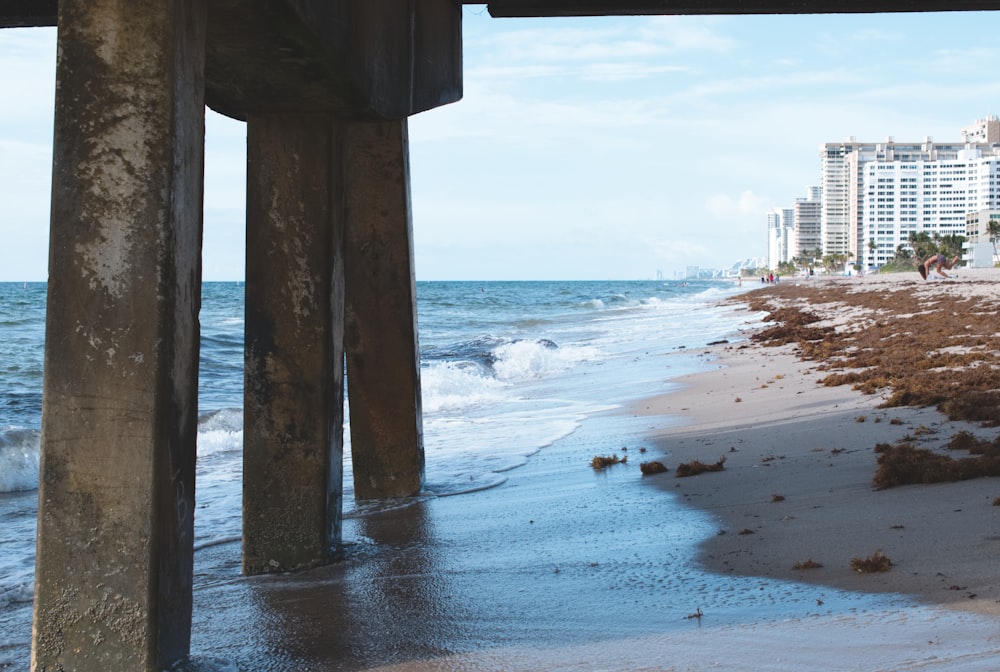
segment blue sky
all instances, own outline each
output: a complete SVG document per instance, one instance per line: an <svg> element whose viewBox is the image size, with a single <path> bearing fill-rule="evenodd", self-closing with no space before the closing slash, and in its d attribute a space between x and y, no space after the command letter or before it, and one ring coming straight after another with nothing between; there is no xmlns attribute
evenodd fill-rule
<svg viewBox="0 0 1000 672"><path fill-rule="evenodd" d="M410 118L412 193L417 280L464 279L647 279L662 271L667 278L688 266L727 267L739 259L764 255L766 214L771 208L789 206L820 178L819 145L853 136L865 141L958 140L960 128L1000 111L1000 13L706 17L620 17L557 19L491 19L480 5L464 8L464 99ZM55 41L53 29L0 30L0 237L0 281L46 279ZM210 112L207 117L204 264L205 280L243 279L245 126Z"/></svg>

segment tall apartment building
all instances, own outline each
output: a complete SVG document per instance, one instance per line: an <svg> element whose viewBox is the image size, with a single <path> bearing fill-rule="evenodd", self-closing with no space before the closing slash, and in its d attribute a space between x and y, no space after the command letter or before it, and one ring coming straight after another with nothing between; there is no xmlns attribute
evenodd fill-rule
<svg viewBox="0 0 1000 672"><path fill-rule="evenodd" d="M806 198L797 198L792 208L776 208L767 214L767 256L765 263L769 269L775 270L780 263L792 261L795 257L815 254L816 249L822 249L821 225L822 188L809 186Z"/></svg>
<svg viewBox="0 0 1000 672"><path fill-rule="evenodd" d="M865 268L878 267L893 257L897 247L908 240L910 234L922 231L947 235L967 235L968 214L1000 208L1000 155L988 149L970 147L960 151L955 159L872 161L861 166L863 188L860 227L865 243L860 246L858 260Z"/></svg>
<svg viewBox="0 0 1000 672"><path fill-rule="evenodd" d="M768 214L768 248L767 267L773 270L782 262L790 261L793 256L796 245L796 236L794 222L794 208L776 208Z"/></svg>
<svg viewBox="0 0 1000 672"><path fill-rule="evenodd" d="M813 254L815 250L823 248L822 227L822 187L814 186L808 188L808 195L804 198L797 198L794 204L794 216L795 244L792 256L803 256L809 254Z"/></svg>
<svg viewBox="0 0 1000 672"><path fill-rule="evenodd" d="M822 180L821 233L823 254L846 254L850 252L851 219L850 214L852 183L856 189L857 180L853 172L855 168L850 159L862 151L874 152L874 146L858 142L852 137L843 143L827 143L821 148Z"/></svg>
<svg viewBox="0 0 1000 672"><path fill-rule="evenodd" d="M907 163L957 160L960 153L968 149L977 149L988 153L1000 140L1000 120L996 115L981 120L961 130L963 141L954 143L934 143L928 136L923 142L897 143L891 136L881 143L858 142L853 136L845 142L823 144L820 149L822 188L821 234L824 254L844 254L858 261L865 255L868 232L862 227L865 165L874 162L900 162Z"/></svg>

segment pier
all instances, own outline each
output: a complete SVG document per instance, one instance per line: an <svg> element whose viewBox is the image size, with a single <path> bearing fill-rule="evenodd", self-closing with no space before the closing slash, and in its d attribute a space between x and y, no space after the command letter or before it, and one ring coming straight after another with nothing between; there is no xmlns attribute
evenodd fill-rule
<svg viewBox="0 0 1000 672"><path fill-rule="evenodd" d="M424 470L407 122L414 115L462 98L461 10L456 0L293 0L237 2L230 0L0 0L0 27L58 26L51 222L32 670L165 670L188 656L191 633L205 107L247 123L246 297L242 570L246 575L300 570L332 562L340 552L345 371L350 400L355 493L364 499L412 496L423 487ZM1000 0L771 0L752 4L737 0L496 0L487 6L493 17L998 10Z"/></svg>

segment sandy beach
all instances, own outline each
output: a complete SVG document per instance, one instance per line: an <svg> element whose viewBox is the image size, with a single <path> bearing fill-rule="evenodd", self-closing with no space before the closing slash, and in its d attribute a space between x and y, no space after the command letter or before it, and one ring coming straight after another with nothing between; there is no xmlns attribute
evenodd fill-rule
<svg viewBox="0 0 1000 672"><path fill-rule="evenodd" d="M911 438L921 446L961 460L946 444L961 430L992 442L999 430L975 422L950 420L935 407L880 407L893 392L890 386L868 395L854 390L851 385L825 386L819 382L830 372L818 370L824 362L799 360L796 346L737 345L715 346L710 355L722 368L686 379L684 392L647 402L638 412L653 415L678 414L687 417L688 427L659 434L657 445L668 465L695 460L711 463L725 456L725 471L688 478L669 478L662 486L679 492L686 503L711 513L720 521L718 534L701 545L701 561L714 571L828 585L848 590L906 593L929 603L1000 616L1000 505L1000 479L988 477L950 483L918 484L878 490L872 483L877 466L876 445ZM968 323L959 316L937 317L935 304L943 293L974 298L977 306L996 312L1000 277L992 272L960 272L957 280L924 282L904 274L805 282L785 281L791 287L763 289L777 305L804 305L823 319L818 324L845 330L864 329L869 319L888 322L900 316L882 310L868 315L839 303L817 304L811 293L821 288L850 293L917 293L929 312L923 319L935 324L943 344L952 345L955 332L967 332ZM861 574L850 567L852 558L869 556L880 550L892 561L891 571ZM822 568L795 569L811 560Z"/></svg>
<svg viewBox="0 0 1000 672"><path fill-rule="evenodd" d="M950 420L934 407L878 407L893 395L893 385L868 393L818 382L850 363L834 351L826 360L802 360L802 345L746 341L763 327L763 305L810 308L829 346L862 332L894 345L879 329L911 329L912 305L922 305L923 318L949 327L928 332L952 350L976 350L984 362L997 351L992 330L967 348L953 338L995 323L999 272L963 272L954 281L917 282L917 274L794 282L748 292L732 306L748 314L744 336L697 352L713 370L682 379L682 388L619 411L590 419L573 435L542 450L497 488L453 497L426 497L415 504L345 521L345 538L351 539L345 562L297 575L239 578L237 544L223 544L200 552L197 562L232 567L232 580L196 586L194 669L439 671L444 670L996 670L1000 656L1000 505L1000 481L994 478L878 489L872 484L877 465L876 445L910 441L939 452L960 429L991 440L998 431L979 422ZM683 461L713 463L724 457L723 470L680 479L673 472ZM880 551L891 560L889 572L858 573L851 564ZM955 315L945 296L961 299L968 315L983 313L975 328ZM591 468L591 457L613 454L628 460L604 469ZM639 462L662 461L671 471L643 476ZM649 366L669 369L670 354L650 358ZM795 570L808 560L821 567Z"/></svg>
<svg viewBox="0 0 1000 672"><path fill-rule="evenodd" d="M999 431L991 423L951 420L935 406L884 406L901 382L862 395L849 385L823 386L819 381L836 369L826 360L801 361L797 345L770 347L754 344L749 347L727 346L713 353L723 368L691 380L685 393L648 404L650 411L673 413L679 403L693 424L689 430L662 435L657 444L676 460L727 458L724 472L675 481L686 501L720 518L720 533L702 545L702 559L712 570L830 585L849 590L882 591L911 594L927 602L994 615L1000 615L1000 481L995 476L948 483L918 484L881 489L872 486L878 458L874 446L906 440L956 460L970 457L947 447L956 434L965 432L985 441L995 441ZM955 279L924 282L910 274L785 283L792 286L763 290L772 306L800 306L821 318L814 326L835 328L825 341L866 330L877 322L888 334L912 329L912 319L928 326L940 349L976 353L965 367L996 366L997 345L996 320L1000 290L998 271L961 269ZM880 550L893 561L891 571L861 574L851 568L850 559L869 556ZM952 371L931 372L946 395L954 394ZM816 297L819 290L850 293L853 305ZM883 336L884 358L899 347ZM814 569L794 569L809 560L823 565ZM922 312L903 307L911 297L918 302Z"/></svg>

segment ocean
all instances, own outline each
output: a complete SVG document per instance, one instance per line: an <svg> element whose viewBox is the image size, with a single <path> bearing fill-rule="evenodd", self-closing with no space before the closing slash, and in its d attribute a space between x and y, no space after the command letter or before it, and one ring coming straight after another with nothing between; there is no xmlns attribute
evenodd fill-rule
<svg viewBox="0 0 1000 672"><path fill-rule="evenodd" d="M634 417L616 411L637 400L676 390L678 377L715 366L703 353L709 341L742 339L741 331L762 318L718 305L721 300L744 291L731 281L689 281L575 282L417 282L426 472L425 498L454 501L464 498L508 496L499 486L533 464L545 464L547 449L571 439L589 447L642 435ZM239 541L241 528L243 285L235 282L204 284L202 305L195 557L195 625L192 672L227 672L238 669L299 669L274 653L276 645L249 637L262 621L247 605L278 589L271 578L248 583L239 576ZM27 670L30 639L46 288L44 283L0 283L0 537L0 670ZM616 523L613 512L594 519L610 555L637 566L638 577L654 571L672 577L652 590L617 573L607 577L608 590L637 601L634 610L622 604L618 625L634 632L683 624L674 616L659 616L663 599L687 600L692 586L721 613L738 622L748 613L783 618L782 608L797 614L815 603L815 590L771 582L711 576L698 569L692 558L698 541L715 531L707 517L650 488L625 488L617 506L644 511L645 522L673 540L653 556L629 559L630 535L645 534L642 527ZM382 557L372 531L381 506L354 505L348 423L345 428L344 544L354 559L347 570L369 578ZM489 617L517 624L519 609L551 608L572 622L575 596L588 592L565 574L547 595L505 595L496 600L512 613L498 611ZM871 599L826 591L827 609L849 610L872 604ZM450 570L442 554L439 570L456 582L482 559L478 555L462 564L455 549ZM280 591L280 601L309 586L309 573ZM585 627L566 625L561 637L594 637ZM343 643L343 647L393 647L393 641ZM256 649L257 663L234 663L246 649ZM573 469L568 478L594 478L589 467ZM554 532L524 552L541 553ZM656 418L658 429L680 419ZM511 540L499 536L494 542L509 550ZM517 637L545 637L545 632L522 632ZM384 660L395 660L400 651L386 650ZM374 597L353 595L359 605ZM382 609L381 602L358 610ZM437 543L448 543L443 529Z"/></svg>
<svg viewBox="0 0 1000 672"><path fill-rule="evenodd" d="M713 304L739 291L733 283L715 281L657 282L417 282L427 493L456 494L495 486L547 445L574 432L588 416L670 389L670 379L706 365L693 355L665 357L734 334L743 318ZM45 283L0 283L0 556L0 669L24 657L30 634L46 297ZM240 537L244 285L236 282L204 283L201 317L202 341L200 365L196 548L204 548ZM347 423L345 430L345 517L355 516Z"/></svg>

